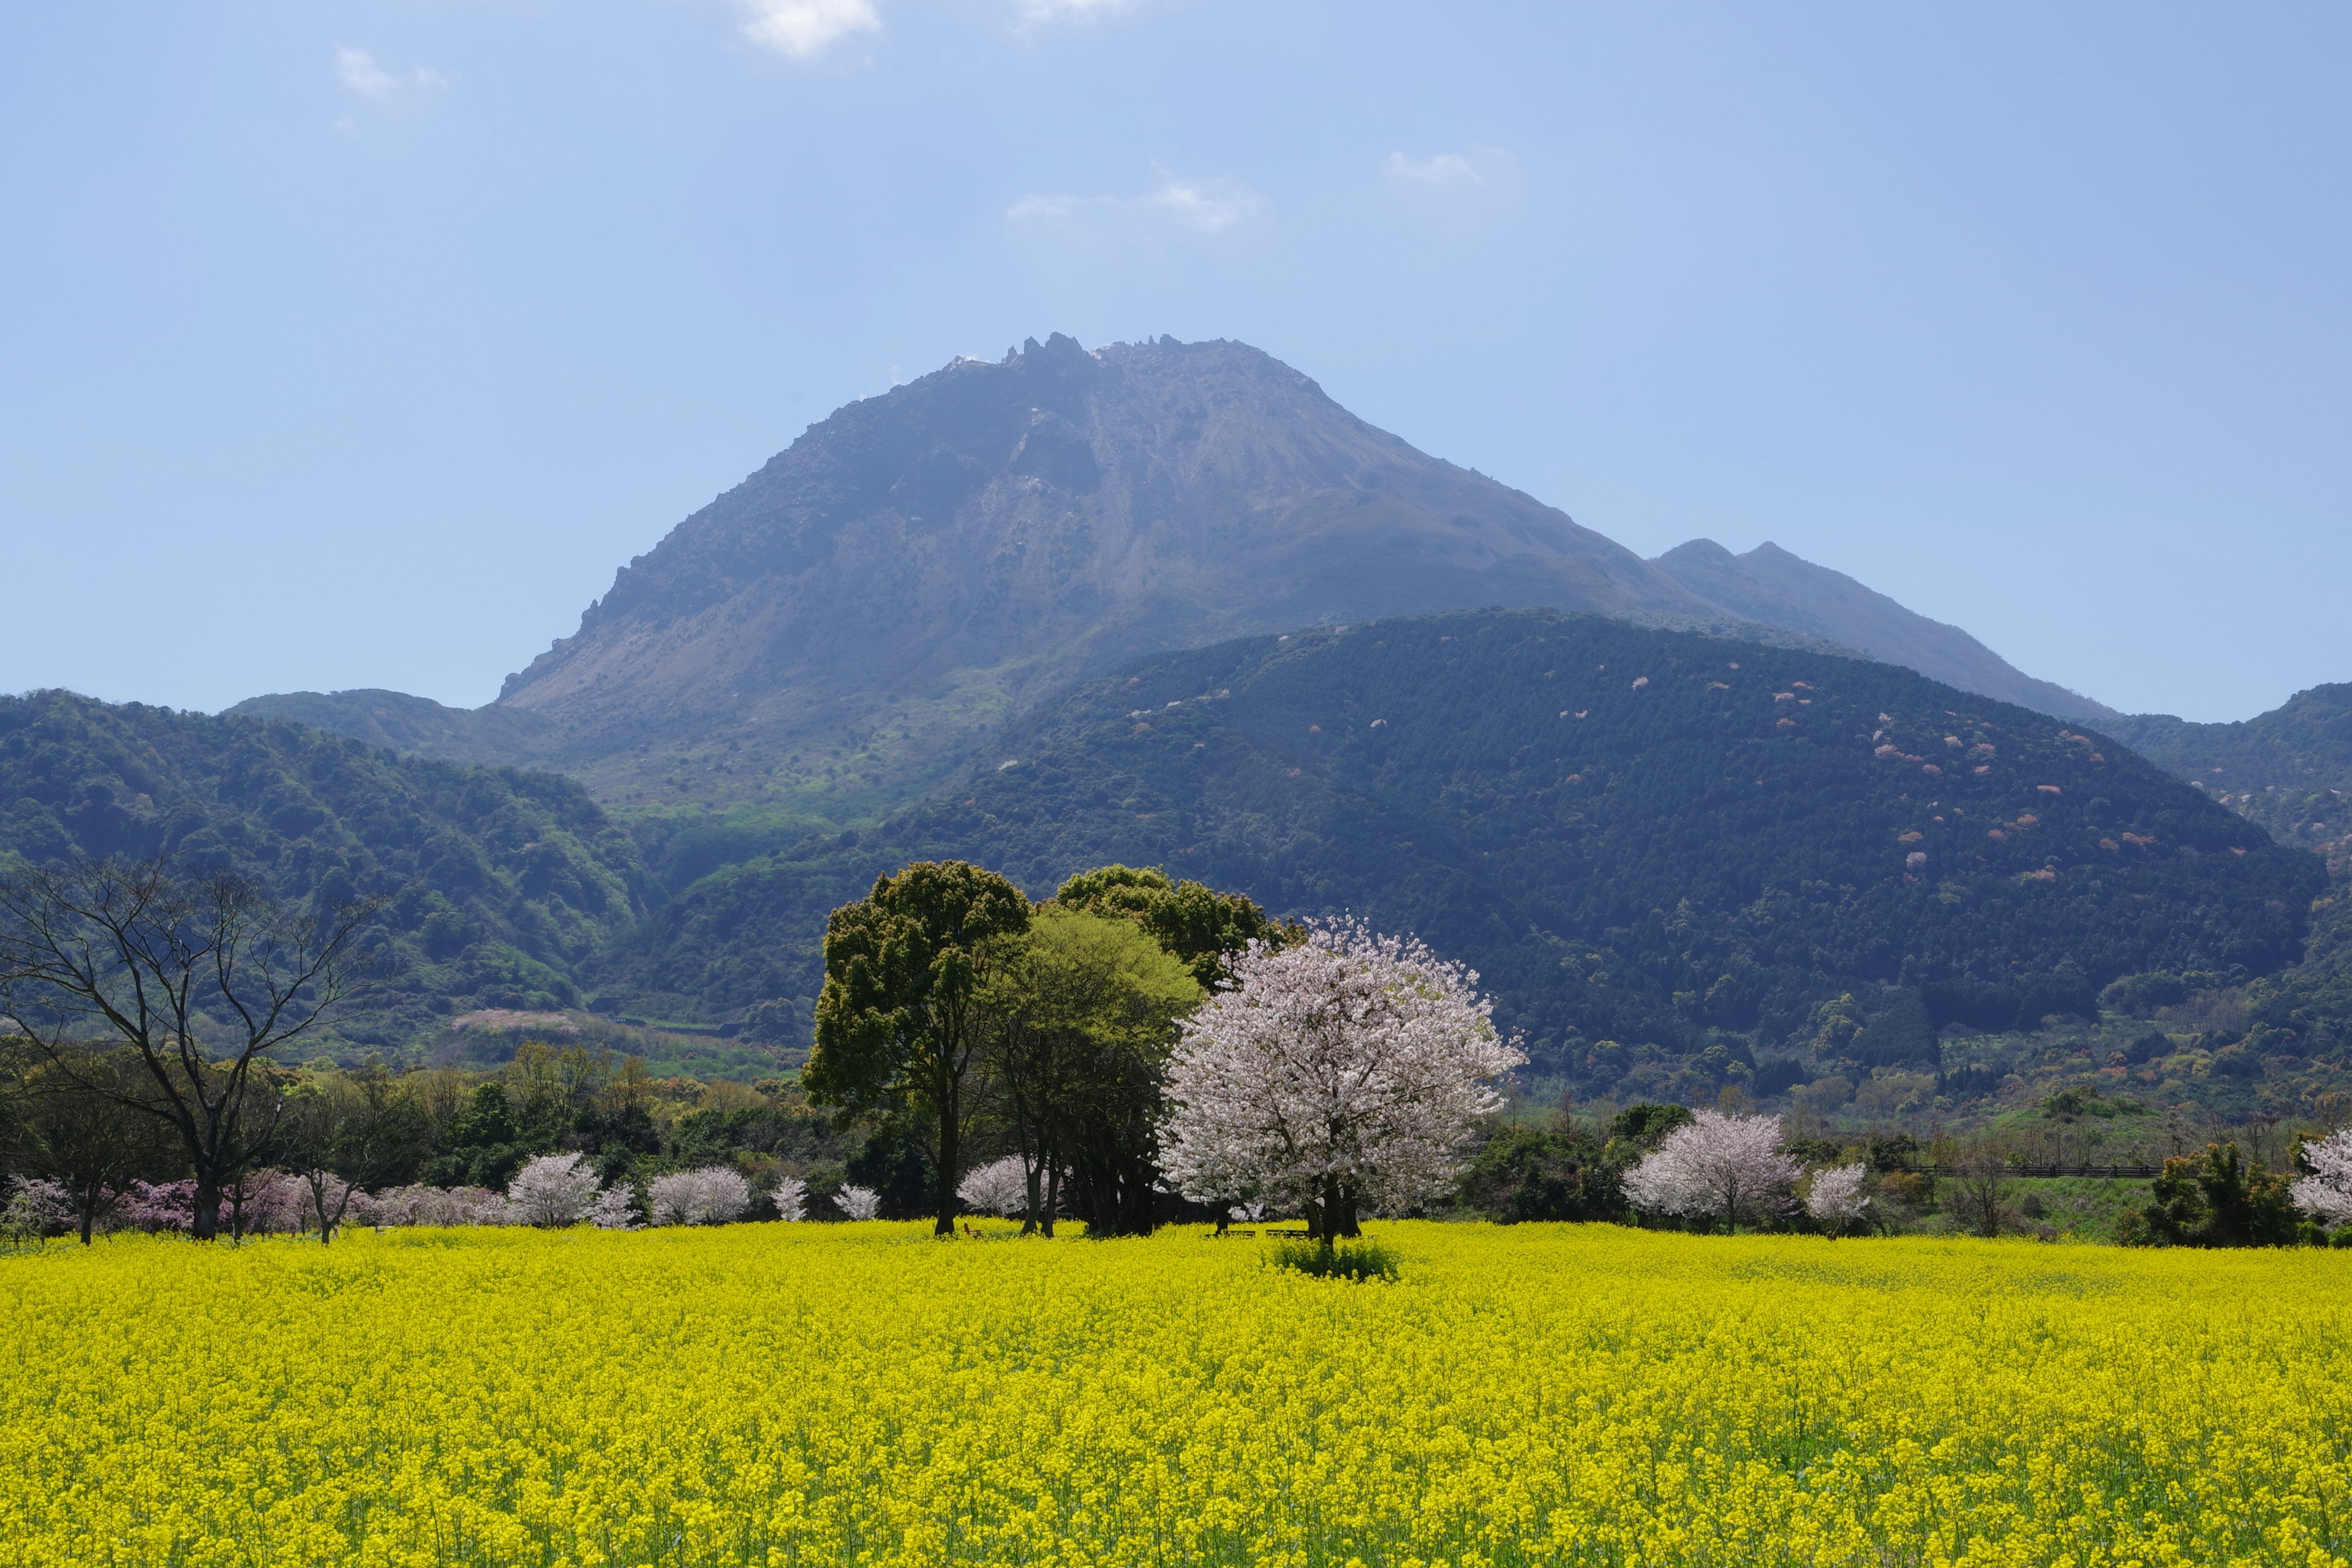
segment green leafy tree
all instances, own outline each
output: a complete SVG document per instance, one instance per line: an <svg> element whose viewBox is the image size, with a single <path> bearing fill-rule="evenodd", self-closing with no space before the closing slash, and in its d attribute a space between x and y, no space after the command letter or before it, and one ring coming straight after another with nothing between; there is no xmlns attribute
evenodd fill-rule
<svg viewBox="0 0 2352 1568"><path fill-rule="evenodd" d="M1621 1171L1605 1159L1600 1140L1567 1125L1548 1130L1509 1124L1495 1130L1474 1158L1463 1180L1464 1200L1500 1223L1622 1219L1625 1206L1618 1181Z"/></svg>
<svg viewBox="0 0 2352 1568"><path fill-rule="evenodd" d="M936 1233L952 1235L970 1110L966 1086L982 1035L979 996L997 944L1030 926L1031 906L1016 886L997 874L961 861L917 862L877 879L868 897L835 910L829 920L824 946L825 977L816 1007L815 1046L803 1079L812 1099L849 1113L901 1121L919 1132L931 1159L935 1176Z"/></svg>
<svg viewBox="0 0 2352 1568"><path fill-rule="evenodd" d="M1200 985L1210 988L1227 977L1226 959L1254 940L1282 947L1304 939L1305 927L1274 920L1252 900L1239 893L1220 893L1195 880L1173 881L1160 869L1113 864L1074 875L1061 885L1054 901L1066 908L1128 920L1141 927L1167 951L1186 964Z"/></svg>
<svg viewBox="0 0 2352 1568"><path fill-rule="evenodd" d="M983 987L986 1079L1019 1149L1028 1177L1028 1211L1023 1230L1052 1232L1063 1173L1070 1174L1072 1205L1095 1236L1145 1233L1151 1228L1160 1079L1179 1020L1202 994L1194 970L1137 922L1056 903L1039 907L1026 933L1008 942Z"/></svg>
<svg viewBox="0 0 2352 1568"><path fill-rule="evenodd" d="M2248 1165L2233 1142L2209 1144L2200 1154L2167 1159L2161 1174L2151 1183L2151 1203L2142 1210L2132 1238L2154 1245L2222 1247L2287 1246L2297 1241L2300 1216L2292 1204L2288 1178L2267 1171L2260 1163Z"/></svg>

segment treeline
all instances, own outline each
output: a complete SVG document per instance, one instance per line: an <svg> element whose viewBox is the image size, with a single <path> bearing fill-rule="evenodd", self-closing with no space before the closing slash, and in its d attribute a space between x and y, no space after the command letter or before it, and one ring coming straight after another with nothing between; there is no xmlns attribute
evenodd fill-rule
<svg viewBox="0 0 2352 1568"><path fill-rule="evenodd" d="M0 1059L0 1152L13 1178L17 1228L184 1227L201 1237L271 1226L289 1190L304 1189L322 1237L355 1200L362 1216L559 1215L619 1224L691 1213L715 1217L930 1216L943 1233L973 1210L1020 1215L1034 1229L1075 1217L1095 1237L1144 1233L1174 1217L1225 1220L1307 1180L1262 1151L1207 1177L1196 1135L1189 1182L1162 1173L1172 1054L1189 1020L1224 1009L1232 1062L1250 1059L1251 951L1318 958L1343 999L1349 943L1372 963L1379 942L1280 924L1247 898L1118 864L1081 873L1034 903L1004 877L964 862L917 862L883 878L829 920L813 1057L802 1079L743 1085L655 1079L635 1058L530 1040L496 1073L288 1064L335 1010L362 994L374 959L363 942L380 903L353 899L325 913L294 910L233 873L182 877L163 862L80 862L0 878L0 1011L18 1032ZM2004 1196L2030 1150L2011 1137L1922 1152L1913 1137L1784 1136L1780 1121L1650 1101L1593 1116L1479 1126L1493 1100L1417 1130L1372 1115L1392 1147L1337 1151L1370 1194L1387 1169L1411 1168L1412 1209L1523 1220L1694 1221L1706 1185L1658 1175L1702 1135L1737 1142L1762 1173L1723 1224L1965 1228L1986 1236L2041 1216ZM2214 1247L2318 1240L2343 1219L2299 1138L2275 1174L2227 1142L2168 1161L2123 1239ZM2139 1106L2077 1087L2045 1103L2062 1155L2072 1123L2146 1116ZM1267 1005L1305 1006L1278 1046L1314 1068L1325 1015L1271 969ZM2184 979L2155 971L2130 977L2116 1003L2161 1005ZM1462 1040L1494 1037L1466 987L1457 1008ZM1454 1142L1475 1130L1478 1145L1456 1171ZM1502 1047L1482 1079L1522 1058Z"/></svg>

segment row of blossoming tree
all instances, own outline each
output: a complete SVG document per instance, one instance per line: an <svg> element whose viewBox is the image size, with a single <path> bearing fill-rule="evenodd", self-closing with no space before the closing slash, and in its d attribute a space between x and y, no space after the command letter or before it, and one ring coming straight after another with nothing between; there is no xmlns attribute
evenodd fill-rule
<svg viewBox="0 0 2352 1568"><path fill-rule="evenodd" d="M1297 1215L1324 1243L1356 1234L1366 1212L1412 1212L1455 1192L1469 1148L1504 1104L1496 1083L1526 1058L1496 1027L1475 974L1408 937L1382 935L1352 920L1280 924L1245 899L1116 865L1077 876L1037 905L1001 876L959 861L909 865L832 916L807 1091L843 1118L912 1142L925 1156L935 1228L950 1232L966 1209L1005 1215L1051 1235L1057 1215L1076 1215L1095 1235L1149 1230L1179 1197L1218 1215ZM19 1176L0 1198L0 1227L37 1235L79 1224L86 1242L106 1184L122 1188L121 1215L139 1227L215 1235L226 1206L231 1234L306 1229L327 1240L344 1224L697 1225L743 1218L754 1195L741 1171L715 1164L621 1181L572 1152L530 1157L499 1190L392 1178L408 1110L379 1072L349 1075L329 1092L287 1092L270 1058L304 1037L361 983L365 910L343 908L298 918L232 878L173 879L160 866L83 865L0 879L0 1011L52 1078L100 1111L53 1138L73 1177ZM1625 1213L1737 1228L1804 1215L1814 1227L1839 1235L1871 1218L1864 1163L1804 1168L1773 1118L1640 1106L1639 1154L1606 1172L1593 1216ZM2352 1131L2307 1146L2301 1182L2169 1166L2148 1215L2155 1237L2224 1245L2296 1238L2295 1212L2315 1226L2352 1222ZM184 1180L121 1183L128 1153L176 1145ZM779 1218L813 1217L806 1184L786 1173L758 1194ZM830 1217L871 1218L884 1204L875 1189L846 1184L821 1204Z"/></svg>

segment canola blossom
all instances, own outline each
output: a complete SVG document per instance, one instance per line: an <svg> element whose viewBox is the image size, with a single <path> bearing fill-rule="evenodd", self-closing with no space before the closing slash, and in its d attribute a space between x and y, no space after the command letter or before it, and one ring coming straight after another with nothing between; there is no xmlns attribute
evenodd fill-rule
<svg viewBox="0 0 2352 1568"><path fill-rule="evenodd" d="M234 1247L144 1237L0 1258L0 1565L646 1564L1422 1565L2189 1565L2342 1566L2352 1545L2352 1352L2344 1252L2154 1253L1965 1240L1706 1237L1604 1227L1391 1224L1370 1227L1403 1262L1396 1281L1348 1284L1266 1268L1267 1243L1173 1230L1147 1240L929 1239L921 1227L877 1223L614 1230L352 1232L331 1247L277 1238Z"/></svg>

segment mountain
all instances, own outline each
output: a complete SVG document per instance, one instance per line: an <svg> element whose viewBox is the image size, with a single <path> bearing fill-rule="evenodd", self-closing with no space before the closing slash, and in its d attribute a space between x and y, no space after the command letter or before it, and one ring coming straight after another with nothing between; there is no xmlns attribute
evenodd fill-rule
<svg viewBox="0 0 2352 1568"><path fill-rule="evenodd" d="M1348 414L1307 376L1234 342L1117 344L1091 353L1059 333L995 364L968 360L835 414L625 569L577 630L508 682L498 705L544 718L608 794L666 785L674 748L718 756L717 794L742 794L751 769L836 774L835 761L862 752L853 772L887 773L952 753L965 737L1068 683L1142 653L1258 630L1488 603L1710 616L1711 609L1621 547L1517 491L1423 454Z"/></svg>
<svg viewBox="0 0 2352 1568"><path fill-rule="evenodd" d="M2109 730L2144 755L2210 793L2221 804L2262 825L2281 841L2307 847L2326 858L2332 871L2352 864L2352 683L2317 686L2297 694L2278 709L2244 721L2199 724L2167 715L2139 715L2115 721Z"/></svg>
<svg viewBox="0 0 2352 1568"><path fill-rule="evenodd" d="M1844 574L1813 564L1768 542L1739 556L1709 540L1699 539L1679 546L1650 563L1683 586L1732 616L1788 631L1806 633L1843 645L1873 658L1907 668L1961 689L2062 718L2112 726L2124 716L2089 699L2018 670L1959 627L1928 619Z"/></svg>
<svg viewBox="0 0 2352 1568"><path fill-rule="evenodd" d="M1432 457L1349 415L1306 376L1250 346L1231 342L1113 344L1090 353L1059 333L992 364L969 359L835 413L625 567L570 636L508 681L498 702L472 716L380 691L257 698L234 711L290 717L458 761L551 763L581 778L607 804L771 801L800 789L901 791L965 754L1013 714L1137 655L1263 631L1475 605L1541 605L1714 626L1725 614L1630 552L1521 492Z"/></svg>
<svg viewBox="0 0 2352 1568"><path fill-rule="evenodd" d="M0 860L173 854L189 869L225 865L257 877L287 900L332 901L356 895L394 895L383 919L396 963L387 984L341 1032L361 1044L400 1045L447 1016L477 1007L549 1008L576 1003L572 968L644 918L659 896L640 867L632 840L572 781L550 774L467 768L380 751L293 722L185 713L136 704L115 706L53 690L0 700Z"/></svg>
<svg viewBox="0 0 2352 1568"><path fill-rule="evenodd" d="M2172 719L2133 719L2018 670L1969 635L1768 542L1740 556L1697 539L1647 563L1534 499L1428 455L1349 415L1303 374L1235 342L1113 344L1089 353L1059 334L989 364L970 359L836 412L619 572L611 591L488 707L468 711L389 691L300 692L250 699L232 714L293 719L377 745L455 763L556 768L637 820L655 866L673 889L728 860L785 847L815 826L875 820L994 745L1005 724L1125 659L1245 634L1474 606L1551 607L1862 656L2127 738L2169 766L2220 763L2234 742ZM2287 773L2247 778L2264 803L2303 784L2342 788L2347 773L2289 760L2293 739L2264 750ZM2291 839L2315 843L2314 816L2283 813ZM2301 733L2293 713L2256 730Z"/></svg>
<svg viewBox="0 0 2352 1568"><path fill-rule="evenodd" d="M1081 867L1122 860L1242 890L1285 915L1354 911L1478 966L1542 1071L1648 1094L1710 1095L1734 1064L1813 1051L1840 1017L1894 1016L1869 1048L1884 1061L1935 1062L1935 1028L1954 1021L1992 1027L2095 1010L2096 987L2143 970L2269 973L2295 960L2324 870L2111 741L1888 665L1545 610L1400 618L1158 656L1081 688L1013 727L991 761L929 802L866 831L820 838L706 877L598 963L595 982L649 1006L734 1009L772 998L807 1020L825 912L908 858L961 855L1003 869L1037 895Z"/></svg>

